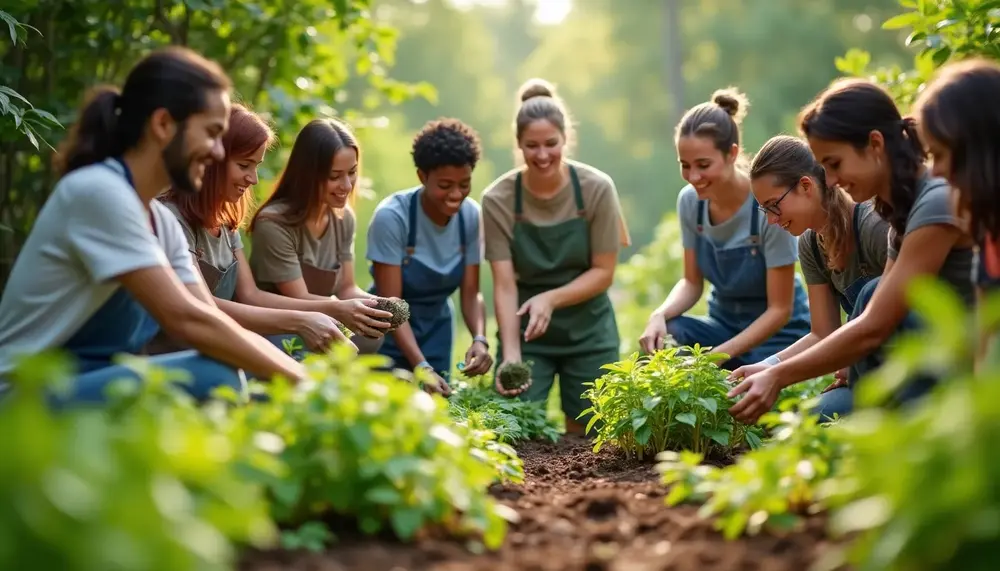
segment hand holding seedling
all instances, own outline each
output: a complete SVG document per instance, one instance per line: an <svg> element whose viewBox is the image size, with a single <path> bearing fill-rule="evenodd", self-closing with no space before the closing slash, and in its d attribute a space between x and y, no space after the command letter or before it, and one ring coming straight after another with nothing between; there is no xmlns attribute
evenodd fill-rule
<svg viewBox="0 0 1000 571"><path fill-rule="evenodd" d="M552 313L554 308L548 291L534 296L529 299L521 306L517 312L517 316L529 315L529 320L524 333L524 341L527 342L542 336L546 331L551 319Z"/></svg>
<svg viewBox="0 0 1000 571"><path fill-rule="evenodd" d="M330 312L333 317L341 322L352 331L369 338L380 338L390 327L390 321L394 315L390 312L377 307L377 299L359 299L339 300L334 301L334 310Z"/></svg>
<svg viewBox="0 0 1000 571"><path fill-rule="evenodd" d="M333 343L348 342L335 320L326 314L311 311L299 313L295 329L296 334L301 337L305 345L310 351L322 353L327 351Z"/></svg>
<svg viewBox="0 0 1000 571"><path fill-rule="evenodd" d="M760 417L774 406L781 389L778 379L773 373L773 369L769 367L762 371L745 378L742 382L731 390L727 395L730 399L743 393L743 398L729 409L730 414L744 424L754 424Z"/></svg>
<svg viewBox="0 0 1000 571"><path fill-rule="evenodd" d="M529 364L518 362L504 362L498 368L495 380L495 387L498 393L507 397L511 397L516 396L525 391L532 384L531 373L531 368Z"/></svg>
<svg viewBox="0 0 1000 571"><path fill-rule="evenodd" d="M728 381L735 381L750 377L768 368L773 365L761 361L753 364L740 366L729 374L727 378Z"/></svg>
<svg viewBox="0 0 1000 571"><path fill-rule="evenodd" d="M459 365L464 375L472 377L484 374L488 371L493 364L493 360L489 353L488 349L480 342L474 341L465 354L465 361Z"/></svg>

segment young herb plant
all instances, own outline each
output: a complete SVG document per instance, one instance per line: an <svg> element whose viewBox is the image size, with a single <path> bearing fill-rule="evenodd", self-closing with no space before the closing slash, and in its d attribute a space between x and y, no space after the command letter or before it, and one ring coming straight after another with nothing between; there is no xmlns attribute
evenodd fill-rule
<svg viewBox="0 0 1000 571"><path fill-rule="evenodd" d="M726 396L732 385L726 381L727 374L715 364L725 357L697 346L665 349L647 358L635 353L625 360L603 366L609 372L590 384L584 394L593 404L580 415L593 414L586 431L596 427L595 452L610 442L631 457L648 457L665 450L689 450L702 455L727 454L745 444L756 449L761 443L761 430L738 422L726 411L734 401Z"/></svg>
<svg viewBox="0 0 1000 571"><path fill-rule="evenodd" d="M496 393L492 382L486 383L469 380L457 380L452 383L453 392L449 400L449 412L454 419L467 423L471 426L493 432L499 442L510 444L544 437L554 442L560 438L560 431L556 422L548 417L545 402L537 402L506 398Z"/></svg>

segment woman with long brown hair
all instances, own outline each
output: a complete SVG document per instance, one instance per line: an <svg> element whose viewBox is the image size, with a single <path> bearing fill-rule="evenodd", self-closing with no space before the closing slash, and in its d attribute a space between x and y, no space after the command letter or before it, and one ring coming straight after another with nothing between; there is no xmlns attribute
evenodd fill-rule
<svg viewBox="0 0 1000 571"><path fill-rule="evenodd" d="M782 227L798 239L799 260L807 286L812 330L792 345L757 363L740 367L732 373L735 378L748 376L802 352L830 334L841 325L841 309L850 316L854 311L862 287L882 274L886 261L889 224L876 213L872 202L855 203L842 189L828 185L823 167L817 163L805 140L781 134L767 141L753 159L750 169L750 176L753 193L770 224ZM847 369L841 369L834 384L824 391L817 413L827 418L848 413L852 400L846 385Z"/></svg>
<svg viewBox="0 0 1000 571"><path fill-rule="evenodd" d="M352 205L355 197L360 165L360 147L350 127L339 119L316 119L309 122L298 134L287 162L273 193L255 215L250 225L253 244L250 266L259 288L291 299L321 301L350 300L355 309L353 325L348 323L360 335L352 338L361 353L372 353L378 350L389 327L390 313L373 309L378 297L362 290L355 281L354 252L356 221Z"/></svg>
<svg viewBox="0 0 1000 571"><path fill-rule="evenodd" d="M274 140L274 133L263 119L242 105L233 103L227 132L222 140L226 158L207 167L201 192L194 194L171 190L161 199L179 220L194 259L219 307L246 328L266 336L279 347L285 339L298 335L309 349L323 351L334 339L344 339L334 319L344 322L351 328L374 334L358 318L358 313L380 313L356 301L295 299L260 290L255 283L246 258L240 232L252 207L253 187L258 182L257 169ZM153 342L152 353L172 346L171 341L162 337Z"/></svg>

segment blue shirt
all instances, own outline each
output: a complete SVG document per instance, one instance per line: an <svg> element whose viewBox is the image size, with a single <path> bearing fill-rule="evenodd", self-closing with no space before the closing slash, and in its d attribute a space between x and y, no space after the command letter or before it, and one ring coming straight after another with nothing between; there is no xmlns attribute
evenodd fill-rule
<svg viewBox="0 0 1000 571"><path fill-rule="evenodd" d="M750 225L753 208L755 208L753 195L749 194L743 206L730 218L716 225L710 222L707 205L703 227L703 235L714 244L716 248L725 249L743 245L750 234ZM782 267L794 264L798 259L797 238L778 226L768 224L766 215L760 211L758 218L759 232L761 247L768 268ZM678 195L677 210L681 228L682 244L685 249L694 249L697 238L698 197L693 186L687 184Z"/></svg>
<svg viewBox="0 0 1000 571"><path fill-rule="evenodd" d="M406 254L406 248L409 231L409 204L411 199L420 200L416 195L421 187L396 192L382 200L376 208L368 229L366 258L370 261L390 265L400 265ZM452 217L445 226L436 225L426 214L418 201L416 219L416 238L414 259L436 272L443 274L450 272L460 262L461 239L457 215ZM465 225L466 247L465 265L478 265L481 259L480 224L480 206L473 200L467 197L460 206Z"/></svg>

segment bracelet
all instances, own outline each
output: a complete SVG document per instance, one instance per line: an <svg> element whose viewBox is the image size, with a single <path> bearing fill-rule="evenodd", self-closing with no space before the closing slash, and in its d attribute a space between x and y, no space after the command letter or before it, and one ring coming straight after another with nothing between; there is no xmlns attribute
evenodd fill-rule
<svg viewBox="0 0 1000 571"><path fill-rule="evenodd" d="M484 336L482 335L478 335L473 337L473 343L478 342L482 344L483 344L486 349L489 349L489 344L488 339Z"/></svg>
<svg viewBox="0 0 1000 571"><path fill-rule="evenodd" d="M414 369L423 368L429 369L433 370L433 368L429 363L428 361L424 360L423 360L414 367Z"/></svg>
<svg viewBox="0 0 1000 571"><path fill-rule="evenodd" d="M781 360L777 355L772 355L761 361L764 363L773 366L778 364L782 361Z"/></svg>

